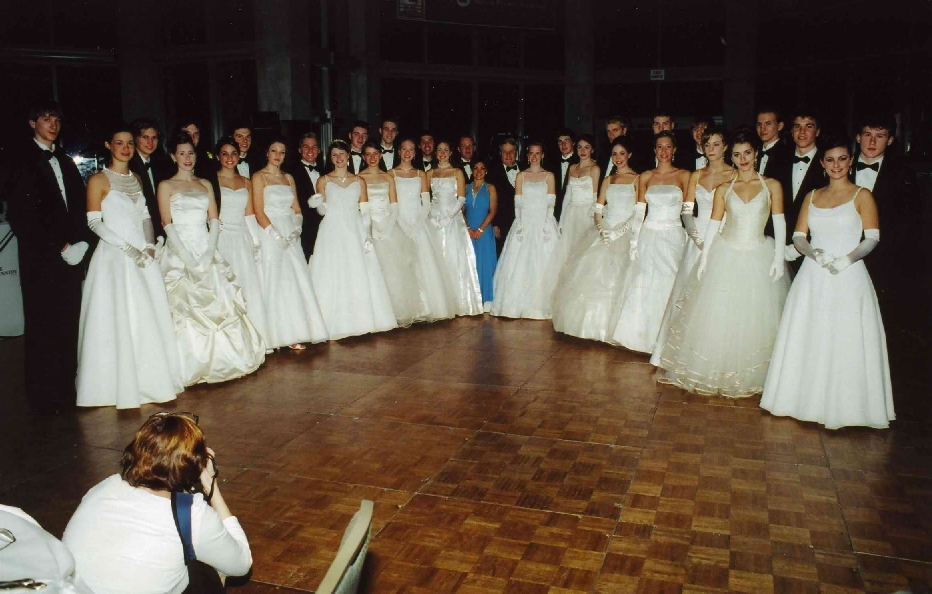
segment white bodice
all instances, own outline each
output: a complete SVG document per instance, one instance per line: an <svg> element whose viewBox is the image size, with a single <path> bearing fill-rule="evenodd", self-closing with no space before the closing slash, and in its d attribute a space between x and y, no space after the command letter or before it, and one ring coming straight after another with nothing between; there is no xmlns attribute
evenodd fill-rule
<svg viewBox="0 0 932 594"><path fill-rule="evenodd" d="M764 229L771 212L770 192L761 177L762 188L749 202L745 202L733 191L734 179L725 194L725 208L728 218L728 222L721 234L722 238L730 243L733 248L741 250L751 250L765 240Z"/></svg>
<svg viewBox="0 0 932 594"><path fill-rule="evenodd" d="M710 219L713 205L714 194L714 190L710 191L705 189L701 184L697 184L695 193L698 212L697 219L697 226L702 230Z"/></svg>
<svg viewBox="0 0 932 594"><path fill-rule="evenodd" d="M327 216L337 213L346 214L358 214L359 200L361 192L361 188L359 182L355 180L344 188L333 182L327 183L325 187L325 198L327 206Z"/></svg>
<svg viewBox="0 0 932 594"><path fill-rule="evenodd" d="M629 184L610 184L606 190L606 210L604 214L605 221L604 222L606 226L613 227L627 220L632 214L634 210L636 202L636 181Z"/></svg>
<svg viewBox="0 0 932 594"><path fill-rule="evenodd" d="M569 194L569 203L574 204L593 204L596 199L594 193L592 179L589 175L579 177L568 177L567 191Z"/></svg>
<svg viewBox="0 0 932 594"><path fill-rule="evenodd" d="M221 209L219 218L224 227L228 227L232 226L241 227L245 225L245 212L248 199L248 189L244 187L237 190L233 190L225 187L220 187L221 199Z"/></svg>
<svg viewBox="0 0 932 594"><path fill-rule="evenodd" d="M206 251L208 235L207 226L207 214L209 202L209 197L206 191L196 191L192 192L179 192L169 197L172 222L186 248L197 258Z"/></svg>
<svg viewBox="0 0 932 594"><path fill-rule="evenodd" d="M645 193L645 199L648 205L647 214L644 227L654 229L666 229L683 226L680 219L682 210L683 194L681 189L677 185L658 184L648 187Z"/></svg>
<svg viewBox="0 0 932 594"><path fill-rule="evenodd" d="M436 178L431 179L432 201L432 210L443 213L448 212L455 207L457 200L456 192L457 190L456 177Z"/></svg>
<svg viewBox="0 0 932 594"><path fill-rule="evenodd" d="M389 184L386 182L372 183L367 184L367 194L370 207L371 217L373 221L380 221L389 216Z"/></svg>
<svg viewBox="0 0 932 594"><path fill-rule="evenodd" d="M834 208L819 208L810 203L809 208L808 221L812 242L812 247L834 255L841 255L850 253L860 242L863 231L862 220L854 205L854 197L850 200Z"/></svg>
<svg viewBox="0 0 932 594"><path fill-rule="evenodd" d="M522 188L521 211L521 220L523 225L533 225L540 224L546 221L551 204L547 192L547 186L546 181L534 182L524 181Z"/></svg>
<svg viewBox="0 0 932 594"><path fill-rule="evenodd" d="M104 224L123 239L138 249L144 249L146 241L142 226L143 218L149 218L144 196L142 192L134 197L119 191L111 189L105 197L101 204L101 212Z"/></svg>
<svg viewBox="0 0 932 594"><path fill-rule="evenodd" d="M404 178L395 176L395 180L397 200L399 205L399 217L409 224L415 224L420 207L421 178L418 176L411 178Z"/></svg>
<svg viewBox="0 0 932 594"><path fill-rule="evenodd" d="M292 206L294 201L294 195L290 185L285 185L278 184L274 185L266 185L264 189L264 210L266 215L270 218L274 216L280 217L293 214Z"/></svg>

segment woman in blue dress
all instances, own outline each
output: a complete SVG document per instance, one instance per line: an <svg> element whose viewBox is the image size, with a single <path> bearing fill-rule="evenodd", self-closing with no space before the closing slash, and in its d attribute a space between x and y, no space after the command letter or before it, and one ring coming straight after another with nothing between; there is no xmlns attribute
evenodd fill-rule
<svg viewBox="0 0 932 594"><path fill-rule="evenodd" d="M485 182L487 171L486 163L480 158L472 163L473 179L467 190L465 213L468 230L474 248L484 312L490 311L493 298L493 279L497 264L496 244L494 234L485 232L491 224L497 212L497 194L494 186Z"/></svg>

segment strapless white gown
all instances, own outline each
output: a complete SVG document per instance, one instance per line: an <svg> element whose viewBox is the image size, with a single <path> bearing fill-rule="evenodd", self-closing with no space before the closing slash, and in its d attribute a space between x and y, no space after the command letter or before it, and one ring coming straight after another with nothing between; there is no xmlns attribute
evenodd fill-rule
<svg viewBox="0 0 932 594"><path fill-rule="evenodd" d="M581 338L605 341L612 305L630 263L629 251L631 236L627 233L609 243L604 241L594 225L565 266L553 296L553 326L556 331ZM629 184L610 184L606 190L606 203L602 228L611 229L627 221L633 214L636 202L636 181Z"/></svg>
<svg viewBox="0 0 932 594"><path fill-rule="evenodd" d="M548 319L553 288L546 289L542 284L543 276L552 259L559 237L556 220L553 215L554 205L554 195L548 195L546 181L530 182L525 181L522 186L522 196L520 204L515 207L520 213L508 234L493 280L494 296L491 315L514 318Z"/></svg>
<svg viewBox="0 0 932 594"><path fill-rule="evenodd" d="M639 234L636 260L629 268L612 309L606 337L608 342L639 352L650 353L654 346L685 248L687 237L680 218L682 208L683 194L678 186L657 184L648 188L645 194L648 211Z"/></svg>
<svg viewBox="0 0 932 594"><path fill-rule="evenodd" d="M241 289L234 283L235 277L228 263L215 256L204 275L188 269L169 243L159 257L173 318L177 347L179 351L185 385L222 382L244 376L254 371L264 362L266 346L256 327L248 317ZM178 192L170 197L172 223L185 247L197 261L208 247L207 215L209 199L207 192Z"/></svg>
<svg viewBox="0 0 932 594"><path fill-rule="evenodd" d="M688 239L686 249L683 256L664 315L660 330L651 356L650 363L655 366L660 366L660 356L666 341L670 320L677 307L678 302L685 288L691 272L701 256L701 250L692 239ZM700 237L704 238L711 216L714 195L714 191L708 191L702 186L697 184L695 195L698 212L695 222Z"/></svg>
<svg viewBox="0 0 932 594"><path fill-rule="evenodd" d="M329 336L300 242L283 250L264 230L260 235L264 283L263 297L265 301L268 332L267 344L271 348L283 347L298 343L316 343L328 340ZM279 185L265 185L263 193L264 213L279 234L286 238L295 229L293 205L294 195L291 186Z"/></svg>
<svg viewBox="0 0 932 594"><path fill-rule="evenodd" d="M701 280L696 278L698 266L694 268L671 319L668 333L660 358L660 368L664 370L662 380L694 392L732 397L748 396L762 391L790 282L787 274L776 282L768 275L774 258L774 239L764 236L764 229L771 214L771 199L764 184L762 190L746 204L730 187L725 196L727 222L719 238L713 243Z"/></svg>
<svg viewBox="0 0 932 594"><path fill-rule="evenodd" d="M159 403L173 400L184 388L180 362L165 285L157 262L141 269L119 249L100 240L92 256L84 285L79 327L77 384L77 406L115 406L120 409L137 408L146 403ZM142 251L146 244L142 220L150 218L143 194L133 197L112 189L102 201L101 210L104 224L125 241Z"/></svg>
<svg viewBox="0 0 932 594"><path fill-rule="evenodd" d="M415 322L428 319L428 306L422 300L416 276L416 247L413 239L404 234L402 230L390 217L389 183L367 183L367 194L370 207L373 242L398 325L405 327Z"/></svg>
<svg viewBox="0 0 932 594"><path fill-rule="evenodd" d="M238 190L221 187L221 210L219 214L221 229L218 244L218 251L230 266L236 276L236 282L242 289L248 316L268 345L268 329L266 321L266 307L262 291L263 283L261 270L256 260L253 240L245 221L245 211L248 199L248 191L245 187Z"/></svg>
<svg viewBox="0 0 932 594"><path fill-rule="evenodd" d="M433 243L442 253L457 303L457 315L465 316L483 314L483 306L474 251L464 218L461 211L451 218L446 215L457 206L456 180L453 176L446 178L435 178L431 180L432 199L430 231Z"/></svg>
<svg viewBox="0 0 932 594"><path fill-rule="evenodd" d="M848 426L887 427L895 417L885 332L876 295L864 261L857 261L835 276L809 258L805 258L789 292L776 340L760 406L774 414L819 423L830 429ZM812 246L836 257L850 253L861 241L862 222L852 200L834 208L824 209L810 205L808 219Z"/></svg>
<svg viewBox="0 0 932 594"><path fill-rule="evenodd" d="M390 330L398 326L391 300L374 248L368 239L359 208L361 189L358 181L353 181L345 188L329 181L325 187L326 214L321 223L309 267L328 332L332 340L359 335Z"/></svg>

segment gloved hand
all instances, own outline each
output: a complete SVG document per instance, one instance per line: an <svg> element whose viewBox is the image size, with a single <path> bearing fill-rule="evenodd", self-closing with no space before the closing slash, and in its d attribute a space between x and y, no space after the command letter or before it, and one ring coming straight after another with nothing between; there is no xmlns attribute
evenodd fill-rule
<svg viewBox="0 0 932 594"><path fill-rule="evenodd" d="M597 203L594 206L594 215L593 213L596 229L601 233L603 230L603 226L604 216L603 218L604 205Z"/></svg>
<svg viewBox="0 0 932 594"><path fill-rule="evenodd" d="M327 212L327 206L323 195L319 193L314 193L308 200L308 206L317 210L318 214L325 216Z"/></svg>
<svg viewBox="0 0 932 594"><path fill-rule="evenodd" d="M702 235L697 228L693 214L694 206L694 202L684 202L682 206L681 215L681 219L688 236L701 251L704 241Z"/></svg>
<svg viewBox="0 0 932 594"><path fill-rule="evenodd" d="M164 227L165 232L168 239L168 248L183 261L187 269L191 272L200 271L199 263L194 258L190 251L186 248L173 224L169 224Z"/></svg>
<svg viewBox="0 0 932 594"><path fill-rule="evenodd" d="M637 247L639 235L643 223L647 208L646 202L638 202L635 206L634 212L628 220L631 224L631 240L629 248L629 257L633 262L637 257Z"/></svg>
<svg viewBox="0 0 932 594"><path fill-rule="evenodd" d="M218 219L211 219L209 225L209 233L208 246L201 258L199 263L201 267L206 270L213 260L216 252L219 238L220 224Z"/></svg>
<svg viewBox="0 0 932 594"><path fill-rule="evenodd" d="M73 266L78 265L83 259L89 247L87 242L82 241L74 244L70 244L68 248L61 253L62 258L68 265Z"/></svg>
<svg viewBox="0 0 932 594"><path fill-rule="evenodd" d="M701 252L700 258L697 271L697 279L700 279L706 267L711 247L719 233L723 225L723 221L710 220L707 226L704 241L704 246Z"/></svg>
<svg viewBox="0 0 932 594"><path fill-rule="evenodd" d="M834 275L838 274L854 263L866 257L879 243L879 229L867 229L863 231L864 238L855 249L845 256L837 258L824 266L830 273Z"/></svg>
<svg viewBox="0 0 932 594"><path fill-rule="evenodd" d="M265 230L266 234L273 239L277 247L283 251L287 250L290 246L289 242L275 229L273 225L269 225Z"/></svg>
<svg viewBox="0 0 932 594"><path fill-rule="evenodd" d="M792 244L788 244L785 248L784 253L784 257L787 262L794 261L803 255L798 251L798 249Z"/></svg>
<svg viewBox="0 0 932 594"><path fill-rule="evenodd" d="M249 232L249 234L252 240L253 248L253 253L255 261L258 262L261 260L261 242L260 238L261 228L259 225L255 215L250 215L245 217L246 226Z"/></svg>
<svg viewBox="0 0 932 594"><path fill-rule="evenodd" d="M300 241L303 228L303 215L299 214L293 214L292 218L295 228L289 235L287 239L290 246L298 245Z"/></svg>
<svg viewBox="0 0 932 594"><path fill-rule="evenodd" d="M774 247L774 258L769 273L771 278L775 282L782 278L785 273L785 248L786 226L785 217L782 213L772 215L775 242Z"/></svg>

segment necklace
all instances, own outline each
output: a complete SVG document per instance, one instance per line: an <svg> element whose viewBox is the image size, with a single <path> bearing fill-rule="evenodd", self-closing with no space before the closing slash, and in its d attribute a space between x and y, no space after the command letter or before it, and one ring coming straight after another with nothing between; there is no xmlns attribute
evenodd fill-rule
<svg viewBox="0 0 932 594"><path fill-rule="evenodd" d="M114 171L109 168L104 168L103 170L110 184L112 190L118 191L130 197L138 195L142 193L142 188L132 173L123 174Z"/></svg>
<svg viewBox="0 0 932 594"><path fill-rule="evenodd" d="M343 176L343 177L338 176L335 172L332 172L331 174L333 178L339 180L340 184L345 184L346 181L348 177L348 174Z"/></svg>

